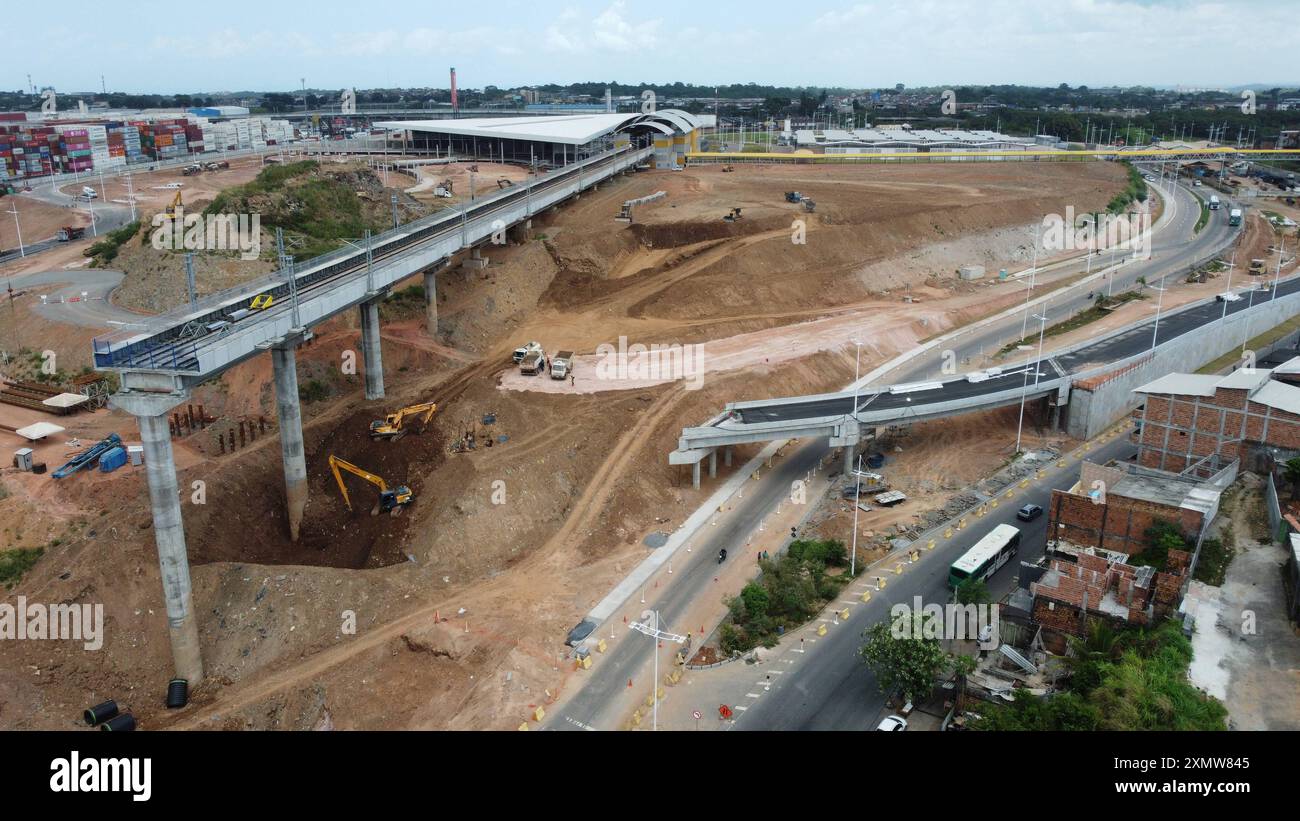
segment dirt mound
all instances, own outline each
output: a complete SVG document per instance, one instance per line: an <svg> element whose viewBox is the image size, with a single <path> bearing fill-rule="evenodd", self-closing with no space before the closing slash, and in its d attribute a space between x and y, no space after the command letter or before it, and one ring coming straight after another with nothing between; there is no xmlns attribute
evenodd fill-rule
<svg viewBox="0 0 1300 821"><path fill-rule="evenodd" d="M684 221L654 224L635 223L627 228L642 246L649 248L679 247L710 240L722 240L758 234L778 228L789 228L791 220L781 216L770 216L762 218L744 218L736 222L724 221L720 215L716 222L698 221Z"/></svg>

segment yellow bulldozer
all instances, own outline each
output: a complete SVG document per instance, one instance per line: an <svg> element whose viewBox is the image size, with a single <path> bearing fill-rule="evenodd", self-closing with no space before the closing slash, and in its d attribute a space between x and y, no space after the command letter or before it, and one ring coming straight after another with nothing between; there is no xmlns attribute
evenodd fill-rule
<svg viewBox="0 0 1300 821"><path fill-rule="evenodd" d="M401 509L413 502L413 492L406 485L398 485L390 490L384 479L336 456L330 455L329 464L349 511L353 509L341 471L349 472L377 486L380 495L377 504L371 509L371 516L381 512L387 512L393 515L399 515Z"/></svg>
<svg viewBox="0 0 1300 821"><path fill-rule="evenodd" d="M417 433L422 433L433 415L437 410L437 405L433 403L421 403L401 408L396 412L388 414L383 420L374 420L370 426L370 435L373 440L385 439L398 440L412 428L411 421L418 425Z"/></svg>

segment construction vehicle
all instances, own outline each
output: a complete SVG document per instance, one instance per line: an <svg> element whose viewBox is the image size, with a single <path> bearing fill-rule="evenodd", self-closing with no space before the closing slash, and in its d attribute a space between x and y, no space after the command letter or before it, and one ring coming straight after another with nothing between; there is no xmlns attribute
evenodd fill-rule
<svg viewBox="0 0 1300 821"><path fill-rule="evenodd" d="M121 445L121 439L117 434L111 433L106 438L75 455L72 459L53 472L52 478L57 479L63 478L97 462L100 457L107 452Z"/></svg>
<svg viewBox="0 0 1300 821"><path fill-rule="evenodd" d="M804 197L802 201L804 208L806 212L814 212L816 206L815 201L808 197Z"/></svg>
<svg viewBox="0 0 1300 821"><path fill-rule="evenodd" d="M552 359L550 375L552 379L562 380L570 376L573 371L574 361L574 352L570 351L559 351L556 356Z"/></svg>
<svg viewBox="0 0 1300 821"><path fill-rule="evenodd" d="M504 189L509 187L515 184L510 180L501 176L501 178L498 178L497 183L500 189Z"/></svg>
<svg viewBox="0 0 1300 821"><path fill-rule="evenodd" d="M723 221L736 222L742 218L741 212L741 208L737 207L733 207L729 213L723 217Z"/></svg>
<svg viewBox="0 0 1300 821"><path fill-rule="evenodd" d="M787 202L796 204L802 201L803 197L799 192L795 191L785 192L785 199Z"/></svg>
<svg viewBox="0 0 1300 821"><path fill-rule="evenodd" d="M728 163L721 168L721 172L734 172L734 167Z"/></svg>
<svg viewBox="0 0 1300 821"><path fill-rule="evenodd" d="M411 429L407 423L408 419L416 419L419 424L416 434L422 433L431 418L437 410L437 405L433 403L421 403L404 407L393 413L389 414L382 420L374 420L370 425L370 435L372 440L387 439L395 441L401 438Z"/></svg>
<svg viewBox="0 0 1300 821"><path fill-rule="evenodd" d="M445 179L438 182L434 190L434 196L442 198L450 198L454 196L454 185L452 180Z"/></svg>
<svg viewBox="0 0 1300 821"><path fill-rule="evenodd" d="M273 295L269 293L256 295L250 304L250 310L263 310L269 308L273 303Z"/></svg>
<svg viewBox="0 0 1300 821"><path fill-rule="evenodd" d="M164 213L162 216L164 220L173 219L175 218L177 210L183 208L182 191L178 188L169 204L165 208Z"/></svg>
<svg viewBox="0 0 1300 821"><path fill-rule="evenodd" d="M1254 258L1256 259L1251 259L1248 273L1255 275L1262 274L1264 271L1265 260L1261 258Z"/></svg>
<svg viewBox="0 0 1300 821"><path fill-rule="evenodd" d="M228 169L230 167L228 161L221 161L217 162L207 162L204 166L204 170L212 171Z"/></svg>
<svg viewBox="0 0 1300 821"><path fill-rule="evenodd" d="M199 173L204 169L198 164L192 164L183 168L181 172L183 176L191 176Z"/></svg>
<svg viewBox="0 0 1300 821"><path fill-rule="evenodd" d="M544 352L540 350L528 352L521 360L520 363L520 372L524 375L538 375L546 371L546 358Z"/></svg>
<svg viewBox="0 0 1300 821"><path fill-rule="evenodd" d="M59 229L57 236L58 241L63 242L67 242L73 240L82 238L84 235L84 227L65 226Z"/></svg>
<svg viewBox="0 0 1300 821"><path fill-rule="evenodd" d="M633 222L633 210L634 206L645 204L666 197L666 191L658 191L653 194L633 199L626 201L622 204L620 212L615 218L616 221L625 222L629 223Z"/></svg>
<svg viewBox="0 0 1300 821"><path fill-rule="evenodd" d="M534 352L541 352L543 349L540 343L535 341L531 341L522 346L514 350L512 358L514 363L520 363L527 354Z"/></svg>
<svg viewBox="0 0 1300 821"><path fill-rule="evenodd" d="M413 494L409 487L400 484L391 489L382 478L331 454L328 461L333 475L336 480L349 511L353 510L349 495L340 471L347 471L377 486L380 494L378 503L371 511L372 516L382 511L398 516L400 509L413 502Z"/></svg>

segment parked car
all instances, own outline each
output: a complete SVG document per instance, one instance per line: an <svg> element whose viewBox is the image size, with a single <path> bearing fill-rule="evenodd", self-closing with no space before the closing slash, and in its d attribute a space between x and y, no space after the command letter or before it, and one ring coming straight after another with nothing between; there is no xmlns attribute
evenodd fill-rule
<svg viewBox="0 0 1300 821"><path fill-rule="evenodd" d="M876 730L879 731L905 731L908 725L905 719L896 715L890 715L881 720Z"/></svg>
<svg viewBox="0 0 1300 821"><path fill-rule="evenodd" d="M1034 504L1026 504L1019 509L1016 514L1017 518L1023 521L1032 521L1042 514L1043 510L1041 506Z"/></svg>

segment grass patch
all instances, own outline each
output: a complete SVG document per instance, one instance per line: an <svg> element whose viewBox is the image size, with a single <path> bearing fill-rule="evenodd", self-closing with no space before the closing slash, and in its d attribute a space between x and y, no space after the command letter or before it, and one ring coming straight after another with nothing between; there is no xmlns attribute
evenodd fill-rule
<svg viewBox="0 0 1300 821"><path fill-rule="evenodd" d="M1290 319L1283 323L1268 330L1246 342L1244 349L1254 351L1261 350L1285 336L1300 329L1300 315ZM1241 361L1241 350L1234 350L1215 359L1198 369L1196 373L1205 374L1213 374L1221 372L1231 365Z"/></svg>
<svg viewBox="0 0 1300 821"><path fill-rule="evenodd" d="M1052 337L1070 332L1101 319L1109 314L1111 310L1131 301L1147 298L1145 294L1135 291L1127 291L1111 297L1098 296L1093 306L1080 312L1069 318L1046 328L1043 332L1043 337ZM1032 345L1037 343L1037 334L1005 345L997 355L1003 356L1014 351L1021 345ZM1102 308L1105 304L1109 308Z"/></svg>
<svg viewBox="0 0 1300 821"><path fill-rule="evenodd" d="M1148 197L1147 183L1142 174L1128 161L1121 162L1127 169L1128 182L1124 190L1111 199L1107 206L1107 212L1114 214L1123 213L1133 202L1145 202Z"/></svg>
<svg viewBox="0 0 1300 821"><path fill-rule="evenodd" d="M1193 578L1198 581L1214 586L1220 586L1224 583L1227 568L1233 558L1235 551L1232 546L1221 539L1205 539L1202 544L1201 551Z"/></svg>
<svg viewBox="0 0 1300 821"><path fill-rule="evenodd" d="M7 589L11 589L45 552L43 546L33 548L17 548L0 551L0 583L4 584Z"/></svg>
<svg viewBox="0 0 1300 821"><path fill-rule="evenodd" d="M92 258L92 267L98 267L112 262L116 257L121 246L135 235L139 231L141 224L138 220L128 224L105 235L83 252L84 256Z"/></svg>
<svg viewBox="0 0 1300 821"><path fill-rule="evenodd" d="M1210 219L1210 211L1204 198L1194 192L1192 193L1197 199L1200 206L1200 216L1194 227L1194 233L1198 233L1203 229Z"/></svg>

